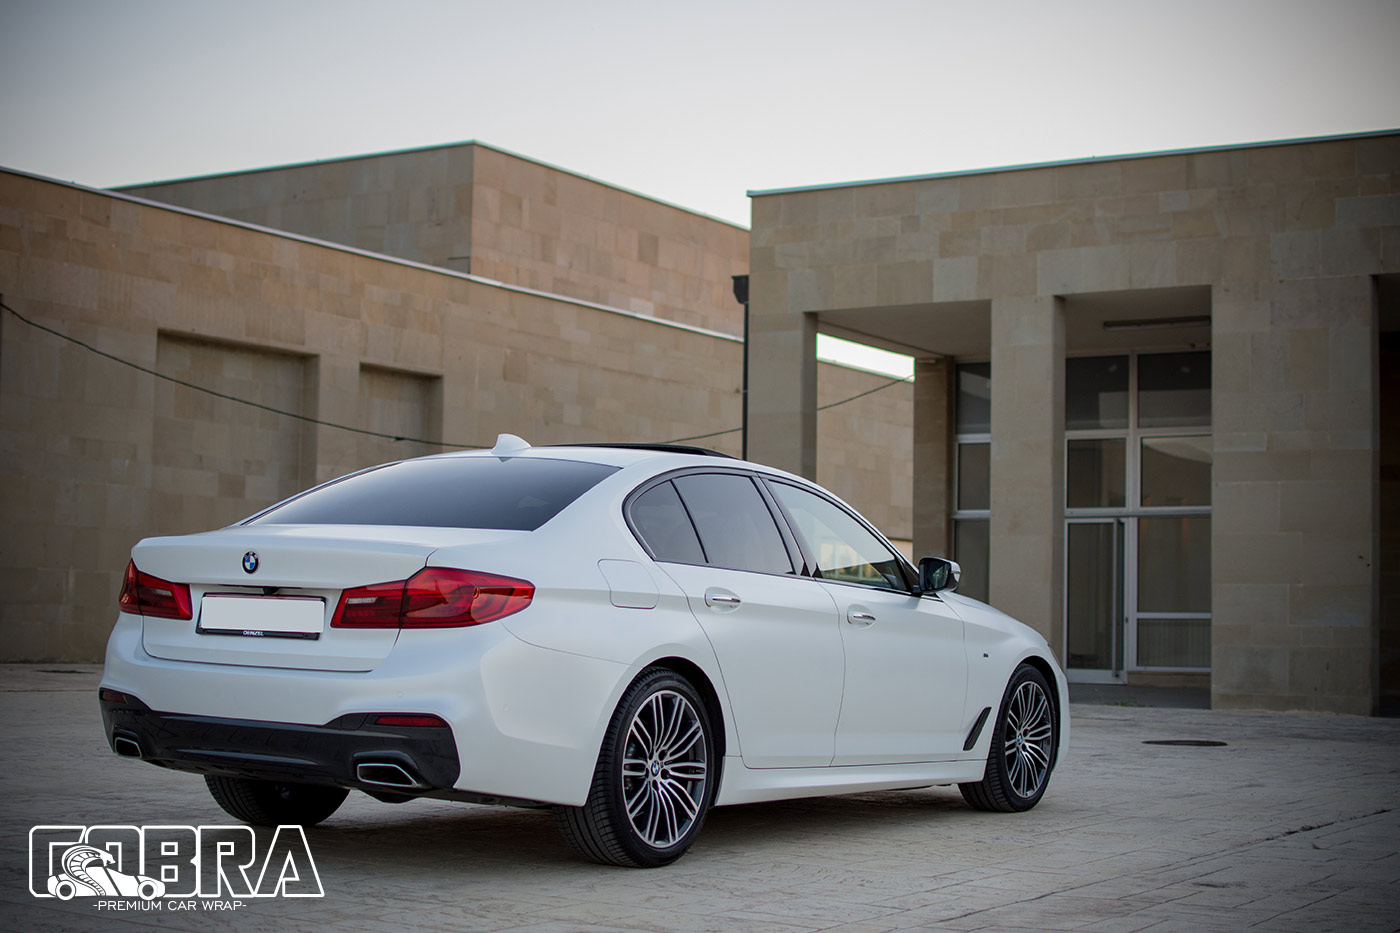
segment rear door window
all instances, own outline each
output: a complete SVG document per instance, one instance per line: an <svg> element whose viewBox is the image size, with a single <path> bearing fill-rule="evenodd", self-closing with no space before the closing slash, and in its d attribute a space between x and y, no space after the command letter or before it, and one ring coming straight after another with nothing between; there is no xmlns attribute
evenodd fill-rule
<svg viewBox="0 0 1400 933"><path fill-rule="evenodd" d="M705 557L695 530L674 486L669 482L663 482L640 495L629 505L629 516L636 532L655 560L691 564L705 564Z"/></svg>
<svg viewBox="0 0 1400 933"><path fill-rule="evenodd" d="M772 514L753 481L745 475L728 473L687 474L676 478L673 482L692 520L708 564L723 568L780 574L793 573L792 562Z"/></svg>

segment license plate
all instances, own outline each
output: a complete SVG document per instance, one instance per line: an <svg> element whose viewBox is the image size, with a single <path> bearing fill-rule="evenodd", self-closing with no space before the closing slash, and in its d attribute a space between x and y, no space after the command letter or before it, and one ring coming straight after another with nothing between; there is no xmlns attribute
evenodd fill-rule
<svg viewBox="0 0 1400 933"><path fill-rule="evenodd" d="M202 634L313 639L318 638L324 629L325 600L313 597L271 597L230 595L207 595L202 598L200 616L197 631Z"/></svg>

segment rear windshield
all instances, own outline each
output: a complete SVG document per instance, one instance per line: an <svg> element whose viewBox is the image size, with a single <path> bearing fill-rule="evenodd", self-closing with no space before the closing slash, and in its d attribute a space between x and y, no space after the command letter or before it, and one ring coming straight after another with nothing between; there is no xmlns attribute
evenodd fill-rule
<svg viewBox="0 0 1400 933"><path fill-rule="evenodd" d="M246 524L358 524L420 526L533 531L618 468L587 462L526 458L468 457L407 461L356 474L304 494L249 520Z"/></svg>

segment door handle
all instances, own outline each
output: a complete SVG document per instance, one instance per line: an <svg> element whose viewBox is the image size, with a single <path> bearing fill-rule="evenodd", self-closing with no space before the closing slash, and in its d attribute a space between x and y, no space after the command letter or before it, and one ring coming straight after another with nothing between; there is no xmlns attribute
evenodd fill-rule
<svg viewBox="0 0 1400 933"><path fill-rule="evenodd" d="M848 623L862 627L870 625L876 621L876 616L866 611L853 609L848 612L847 619Z"/></svg>
<svg viewBox="0 0 1400 933"><path fill-rule="evenodd" d="M733 609L738 607L742 601L738 596L723 590L712 589L705 592L704 599L707 606L722 609Z"/></svg>

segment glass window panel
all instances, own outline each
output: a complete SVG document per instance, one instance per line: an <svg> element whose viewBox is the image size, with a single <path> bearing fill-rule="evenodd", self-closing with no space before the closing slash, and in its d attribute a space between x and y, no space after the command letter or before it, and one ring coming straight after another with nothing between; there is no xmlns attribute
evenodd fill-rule
<svg viewBox="0 0 1400 933"><path fill-rule="evenodd" d="M780 574L793 572L789 556L767 504L749 478L735 474L693 474L679 477L673 481L693 521L710 564L718 567Z"/></svg>
<svg viewBox="0 0 1400 933"><path fill-rule="evenodd" d="M1211 564L1210 516L1162 516L1139 519L1138 538L1138 608L1140 612L1210 612Z"/></svg>
<svg viewBox="0 0 1400 933"><path fill-rule="evenodd" d="M1126 440L1117 439L1069 440L1067 446L1066 478L1067 482L1066 508L1123 508L1126 500Z"/></svg>
<svg viewBox="0 0 1400 933"><path fill-rule="evenodd" d="M959 364L957 370L956 434L990 433L991 412L990 407L991 386L990 379L990 362Z"/></svg>
<svg viewBox="0 0 1400 933"><path fill-rule="evenodd" d="M837 582L854 583L901 590L908 587L898 557L859 521L831 502L806 490L784 483L774 482L770 487L792 517L803 537L814 552L821 578Z"/></svg>
<svg viewBox="0 0 1400 933"><path fill-rule="evenodd" d="M1065 362L1065 414L1067 430L1128 428L1129 362L1127 355L1110 357L1068 358Z"/></svg>
<svg viewBox="0 0 1400 933"><path fill-rule="evenodd" d="M954 522L954 540L953 559L960 565L961 573L957 592L984 602L988 600L988 577L990 522L986 520L959 520Z"/></svg>
<svg viewBox="0 0 1400 933"><path fill-rule="evenodd" d="M1212 438L1208 435L1183 437L1143 438L1141 453L1141 493L1143 507L1211 505L1211 491Z"/></svg>
<svg viewBox="0 0 1400 933"><path fill-rule="evenodd" d="M990 508L990 443L963 443L958 445L958 475L957 508L961 510L986 510Z"/></svg>
<svg viewBox="0 0 1400 933"><path fill-rule="evenodd" d="M1207 668L1211 666L1210 649L1211 621L1202 619L1140 619L1137 624L1137 664L1144 667L1180 667Z"/></svg>
<svg viewBox="0 0 1400 933"><path fill-rule="evenodd" d="M1117 670L1114 636L1119 616L1117 587L1119 553L1115 522L1069 523L1068 529L1067 580L1068 624L1068 665L1072 668L1099 670Z"/></svg>
<svg viewBox="0 0 1400 933"><path fill-rule="evenodd" d="M657 560L693 564L704 564L705 560L698 538L678 495L671 483L663 483L652 488L631 503L629 515L638 534Z"/></svg>
<svg viewBox="0 0 1400 933"><path fill-rule="evenodd" d="M1209 350L1164 354L1146 354L1139 356L1138 387L1138 427L1165 427L1207 425L1211 424L1211 360Z"/></svg>

